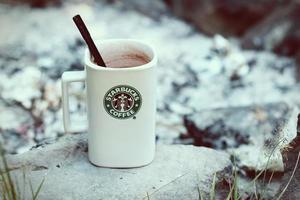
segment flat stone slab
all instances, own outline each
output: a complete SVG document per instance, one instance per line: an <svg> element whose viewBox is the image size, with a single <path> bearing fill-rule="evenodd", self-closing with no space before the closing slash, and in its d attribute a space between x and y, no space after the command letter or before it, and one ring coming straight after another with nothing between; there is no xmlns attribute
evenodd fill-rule
<svg viewBox="0 0 300 200"><path fill-rule="evenodd" d="M231 163L228 154L204 147L196 147L188 145L158 145L156 151L156 156L153 162L149 165L141 168L125 169L113 169L96 167L88 161L87 152L87 143L86 134L80 134L76 135L69 135L61 138L58 142L38 147L30 151L23 154L13 155L8 158L10 165L14 170L13 174L20 184L25 168L27 179L31 180L34 187L37 188L39 184L45 176L44 184L39 195L39 199L71 200L104 199L148 199L147 192L150 199L198 199L199 195L198 188L204 195L208 194L210 190L212 177L217 172L221 172L229 167ZM26 183L26 196L30 199L29 187Z"/></svg>

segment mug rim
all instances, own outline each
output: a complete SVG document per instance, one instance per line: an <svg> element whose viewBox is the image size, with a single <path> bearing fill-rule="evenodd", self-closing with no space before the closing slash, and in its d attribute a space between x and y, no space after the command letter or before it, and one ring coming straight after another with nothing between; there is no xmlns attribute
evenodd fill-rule
<svg viewBox="0 0 300 200"><path fill-rule="evenodd" d="M101 42L103 45L103 43L116 42L132 42L137 43L141 45L146 46L151 52L153 56L152 57L150 61L145 64L137 66L131 67L115 68L100 66L92 62L90 58L90 53L88 48L85 49L85 65L90 68L97 71L135 71L144 70L153 67L157 62L157 56L155 51L152 46L140 40L134 39L106 39L102 40L96 40L95 42L96 44Z"/></svg>

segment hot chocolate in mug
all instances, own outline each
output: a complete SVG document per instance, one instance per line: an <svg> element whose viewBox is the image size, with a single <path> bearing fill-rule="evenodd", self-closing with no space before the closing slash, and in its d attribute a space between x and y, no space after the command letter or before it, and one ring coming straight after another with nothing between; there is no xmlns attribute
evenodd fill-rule
<svg viewBox="0 0 300 200"><path fill-rule="evenodd" d="M63 115L65 132L75 132L84 131L79 127L70 122L68 94L68 84L72 82L85 82L86 92L88 123L87 134L88 132L88 151L89 159L94 165L106 167L119 168L126 168L143 166L148 164L153 160L155 152L155 124L156 102L156 73L157 57L152 47L138 40L122 39L113 39L99 42L97 47L101 54L107 67L101 67L92 62L90 54L86 49L85 58L85 67L84 71L72 71L64 72L62 76L62 87Z"/></svg>

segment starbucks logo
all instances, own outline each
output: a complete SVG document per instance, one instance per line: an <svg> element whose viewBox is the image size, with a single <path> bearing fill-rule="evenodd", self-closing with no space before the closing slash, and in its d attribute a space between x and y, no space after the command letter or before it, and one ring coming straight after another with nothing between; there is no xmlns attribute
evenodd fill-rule
<svg viewBox="0 0 300 200"><path fill-rule="evenodd" d="M138 90L130 86L126 85L120 85L112 88L105 94L103 102L105 110L106 110L108 114L115 118L120 119L136 118L135 117L136 113L138 112L141 106L142 102L142 98Z"/></svg>

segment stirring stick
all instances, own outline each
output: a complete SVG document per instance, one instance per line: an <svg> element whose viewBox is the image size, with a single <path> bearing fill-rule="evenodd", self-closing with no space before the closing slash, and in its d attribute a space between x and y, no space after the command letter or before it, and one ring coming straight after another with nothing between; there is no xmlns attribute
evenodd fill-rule
<svg viewBox="0 0 300 200"><path fill-rule="evenodd" d="M107 67L106 66L95 44L92 38L91 37L89 32L85 24L80 16L81 15L77 15L73 17L73 21L74 21L82 36L88 46L90 52L94 59L94 62L98 65L103 67Z"/></svg>

